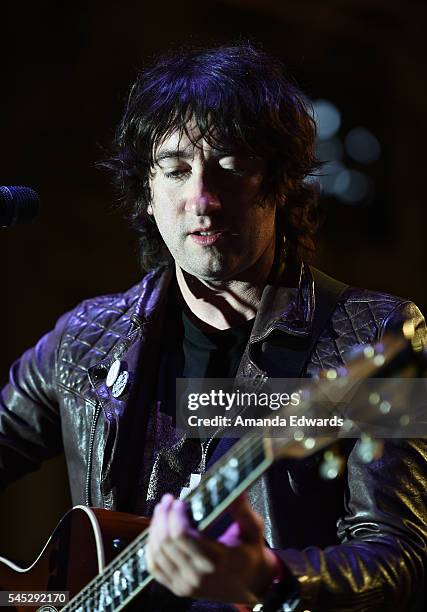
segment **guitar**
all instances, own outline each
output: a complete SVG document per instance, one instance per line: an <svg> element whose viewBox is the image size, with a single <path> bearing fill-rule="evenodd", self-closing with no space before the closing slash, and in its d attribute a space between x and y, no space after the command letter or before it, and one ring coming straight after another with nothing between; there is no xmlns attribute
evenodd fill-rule
<svg viewBox="0 0 427 612"><path fill-rule="evenodd" d="M59 609L68 612L117 612L137 601L139 610L156 610L152 607L144 607L144 593L152 580L146 566L145 549L148 538L148 520L134 515L77 505L65 515L32 565L23 569L4 558L0 558L0 591L12 592L10 605L19 611L52 612ZM336 442L336 435L313 438L302 435L284 438L263 437L249 433L235 444L203 477L198 487L186 497L190 513L199 530L203 531L225 512L232 502L247 489L279 458L304 458ZM350 389L354 397L355 381L370 377L386 375L422 376L425 371L425 349L416 346L401 335L387 335L381 345L364 347L362 353L352 360L345 377L340 378L340 400ZM324 373L318 384L316 393L306 402L305 411L311 410L319 398L324 398L327 393L327 381L331 376L330 371ZM358 421L363 421L367 415L363 410L369 410L369 419L372 424L372 409L363 407L370 402L358 401L355 415L351 409L345 414L347 423L356 417ZM398 392L400 407L393 405L393 410L405 410ZM69 592L69 602L65 604L63 592ZM330 415L337 414L333 406L328 411ZM235 606L240 612L248 608ZM29 593L37 591L46 593Z"/></svg>

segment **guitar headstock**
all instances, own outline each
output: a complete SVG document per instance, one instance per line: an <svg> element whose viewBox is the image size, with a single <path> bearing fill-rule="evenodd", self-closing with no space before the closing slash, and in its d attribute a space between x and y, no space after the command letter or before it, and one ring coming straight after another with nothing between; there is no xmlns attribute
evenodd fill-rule
<svg viewBox="0 0 427 612"><path fill-rule="evenodd" d="M297 411L301 425L286 432L286 437L274 436L266 441L270 453L276 458L304 458L332 444L342 437L361 437L371 454L366 453L367 458L377 456L382 443L374 443L375 438L413 435L414 428L408 426L414 425L417 415L412 401L416 393L425 395L425 375L427 371L427 346L416 336L413 321L407 320L397 329L385 334L380 343L355 347L347 364L340 368L323 370L317 379L302 380L298 392L302 399ZM321 421L332 423L334 417L336 423L341 422L341 426L327 427L317 425Z"/></svg>

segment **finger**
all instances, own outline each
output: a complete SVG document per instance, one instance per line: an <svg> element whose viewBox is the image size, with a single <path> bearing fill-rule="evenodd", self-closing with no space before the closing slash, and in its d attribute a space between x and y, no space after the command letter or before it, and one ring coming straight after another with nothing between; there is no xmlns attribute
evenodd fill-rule
<svg viewBox="0 0 427 612"><path fill-rule="evenodd" d="M177 571L179 573L185 574L187 568L192 566L192 560L190 555L178 545L177 541L168 540L168 541L163 542L161 549L162 558L166 558L169 562Z"/></svg>
<svg viewBox="0 0 427 612"><path fill-rule="evenodd" d="M166 520L168 524L162 533L163 537L167 532L167 537L159 538L155 552L155 566L153 573L157 580L177 594L194 592L200 584L205 574L214 572L214 565L204 554L203 549L198 544L198 539L201 537L197 531L191 528L186 505L183 501L176 500L172 502L168 497L157 509L155 519L156 525Z"/></svg>
<svg viewBox="0 0 427 612"><path fill-rule="evenodd" d="M260 515L255 512L250 505L246 496L242 496L239 500L240 503L234 504L230 511L231 516L238 524L240 533L239 534L241 539L245 541L252 541L263 540L264 524L263 520Z"/></svg>
<svg viewBox="0 0 427 612"><path fill-rule="evenodd" d="M176 549L176 554L181 554L187 561L188 566L191 566L197 573L202 574L212 573L215 569L215 559L219 557L215 550L216 543L206 542L198 537L194 537L189 534L187 534L175 540L174 545Z"/></svg>
<svg viewBox="0 0 427 612"><path fill-rule="evenodd" d="M167 493L156 506L154 511L152 523L150 527L150 532L153 541L160 543L169 537L169 513L175 500L173 496Z"/></svg>
<svg viewBox="0 0 427 612"><path fill-rule="evenodd" d="M154 562L152 574L156 580L160 582L169 588L171 588L173 581L174 577L179 573L180 569L176 563L170 559L168 555L166 555L164 551L160 550L157 554Z"/></svg>
<svg viewBox="0 0 427 612"><path fill-rule="evenodd" d="M214 552L213 545L214 543L202 537L197 530L191 528L186 504L180 500L176 500L173 504L169 516L169 530L171 539L173 539L177 548L177 552L181 552L196 569L205 572L212 572L215 567L210 557L212 552Z"/></svg>
<svg viewBox="0 0 427 612"><path fill-rule="evenodd" d="M154 566L162 543L168 536L168 526L167 513L174 500L173 496L167 493L156 506L153 515L149 530L149 536L146 550L147 552L147 563L149 571L154 574Z"/></svg>
<svg viewBox="0 0 427 612"><path fill-rule="evenodd" d="M174 539L184 535L187 531L191 529L190 521L187 512L187 505L183 501L176 499L171 506L171 510L169 514L169 529L170 537Z"/></svg>
<svg viewBox="0 0 427 612"><path fill-rule="evenodd" d="M167 521L167 525L164 530L163 537L159 542L161 551L163 556L168 559L169 563L179 567L185 567L189 564L191 560L186 552L185 547L182 549L176 545L179 538L183 537L186 531L190 529L190 523L186 511L186 506L181 500L171 500L168 498L165 503L165 508L160 508L158 514L159 520L163 520Z"/></svg>
<svg viewBox="0 0 427 612"><path fill-rule="evenodd" d="M195 593L196 588L200 585L203 575L194 566L190 557L187 556L177 549L175 543L165 542L156 559L156 570L153 574L158 581L179 596L189 596Z"/></svg>
<svg viewBox="0 0 427 612"><path fill-rule="evenodd" d="M156 508L153 523L153 532L151 538L150 556L154 562L153 573L162 583L170 588L178 581L182 587L181 579L190 580L192 584L195 580L194 572L191 567L191 560L185 551L176 546L177 537L181 537L189 527L189 520L186 513L186 505L170 496L164 496Z"/></svg>
<svg viewBox="0 0 427 612"><path fill-rule="evenodd" d="M242 544L241 528L237 522L233 522L226 530L218 539L219 542L228 547L235 546Z"/></svg>

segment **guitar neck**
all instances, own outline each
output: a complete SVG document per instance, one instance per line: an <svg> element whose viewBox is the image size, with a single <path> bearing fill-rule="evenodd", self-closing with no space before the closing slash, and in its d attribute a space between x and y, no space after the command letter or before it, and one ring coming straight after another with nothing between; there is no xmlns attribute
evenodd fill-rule
<svg viewBox="0 0 427 612"><path fill-rule="evenodd" d="M195 524L201 532L211 525L232 503L244 491L268 469L274 459L270 440L258 436L248 435L235 444L205 475L197 488L186 497L190 514ZM147 569L145 549L148 538L148 530L145 530L127 547L96 577L75 597L63 608L64 612L117 612L125 607L151 582L152 578Z"/></svg>

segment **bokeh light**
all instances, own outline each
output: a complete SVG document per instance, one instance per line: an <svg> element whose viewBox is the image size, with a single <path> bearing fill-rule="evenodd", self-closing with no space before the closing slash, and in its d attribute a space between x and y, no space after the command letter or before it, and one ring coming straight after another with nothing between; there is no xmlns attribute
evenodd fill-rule
<svg viewBox="0 0 427 612"><path fill-rule="evenodd" d="M345 148L349 156L359 163L368 164L372 163L378 160L381 154L381 148L376 136L366 128L362 127L356 127L349 131L345 138Z"/></svg>
<svg viewBox="0 0 427 612"><path fill-rule="evenodd" d="M355 204L367 199L372 194L374 189L372 180L365 174L355 170L345 169L335 175L333 187L334 194L344 203Z"/></svg>
<svg viewBox="0 0 427 612"><path fill-rule="evenodd" d="M341 173L346 170L345 165L341 162L337 160L335 160L328 162L324 163L319 172L319 179L321 187L321 191L322 195L326 196L335 195L335 181L337 176Z"/></svg>
<svg viewBox="0 0 427 612"><path fill-rule="evenodd" d="M337 107L329 101L325 99L318 99L313 102L314 117L317 127L317 135L319 140L324 140L332 138L338 131L341 125L341 114Z"/></svg>
<svg viewBox="0 0 427 612"><path fill-rule="evenodd" d="M364 127L351 128L344 137L340 133L342 122L341 113L337 106L327 99L317 99L312 104L317 129L316 150L317 159L323 163L315 176L306 180L311 181L316 180L320 185L322 197L332 197L336 198L345 204L360 205L372 199L375 192L374 182L370 176L362 171L351 168L352 160L362 164L371 164L378 160L381 155L381 147L379 141L371 131Z"/></svg>

